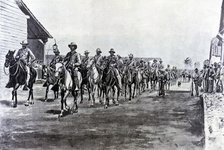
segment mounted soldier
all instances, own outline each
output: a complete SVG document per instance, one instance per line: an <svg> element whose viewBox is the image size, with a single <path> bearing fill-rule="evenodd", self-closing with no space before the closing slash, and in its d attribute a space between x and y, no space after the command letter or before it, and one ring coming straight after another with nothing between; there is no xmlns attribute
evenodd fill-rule
<svg viewBox="0 0 224 150"><path fill-rule="evenodd" d="M61 55L60 57L60 52L56 43L55 45L54 43L53 47L53 51L55 55L51 61L50 63L50 67L54 69L55 69L55 67L56 63L61 62L63 59Z"/></svg>
<svg viewBox="0 0 224 150"><path fill-rule="evenodd" d="M113 48L111 48L109 52L111 54L107 57L106 61L107 59L107 65L108 69L112 69L114 71L116 78L117 79L120 92L122 91L121 76L118 70L118 63L119 65L118 60L118 58L115 54L115 52Z"/></svg>
<svg viewBox="0 0 224 150"><path fill-rule="evenodd" d="M43 83L43 87L46 87L45 101L49 100L48 99L49 86L52 85L53 85L51 89L52 90L54 91L54 99L58 98L59 90L59 84L58 86L59 80L55 77L56 65L56 64L63 61L63 59L61 55L60 57L60 52L56 43L53 46L53 51L55 55L51 61L49 65L49 67L47 67L43 68L43 71L46 77L46 80L44 84Z"/></svg>
<svg viewBox="0 0 224 150"><path fill-rule="evenodd" d="M124 66L124 62L121 56L119 55L117 55L118 61L118 67L117 65L119 73L121 74L123 71Z"/></svg>
<svg viewBox="0 0 224 150"><path fill-rule="evenodd" d="M156 59L154 59L152 65L151 63L151 68L153 73L156 73L158 68L158 64Z"/></svg>
<svg viewBox="0 0 224 150"><path fill-rule="evenodd" d="M73 82L75 86L75 91L78 91L80 87L79 88L80 83L79 83L80 81L78 79L78 68L79 68L81 63L81 59L80 54L76 52L77 46L74 42L72 42L67 46L70 48L70 52L68 52L64 59L65 65L67 69L68 69L71 74L73 81Z"/></svg>
<svg viewBox="0 0 224 150"><path fill-rule="evenodd" d="M127 63L128 71L129 71L131 75L130 75L128 80L130 81L133 79L131 79L134 72L134 70L136 67L136 61L134 59L133 54L129 54L128 57L129 55L129 60L128 58Z"/></svg>
<svg viewBox="0 0 224 150"><path fill-rule="evenodd" d="M86 68L88 64L89 59L90 61L89 54L90 53L87 49L84 53L85 56L84 57L81 62L81 68L86 69L88 68Z"/></svg>
<svg viewBox="0 0 224 150"><path fill-rule="evenodd" d="M164 61L160 60L158 66L158 70L162 70L165 69L164 64L163 66L163 62Z"/></svg>
<svg viewBox="0 0 224 150"><path fill-rule="evenodd" d="M103 58L104 58L101 54L102 52L100 48L97 48L96 51L96 55L91 59L94 59L94 62L97 69L100 75L100 78L102 78L103 72L102 64L103 62Z"/></svg>
<svg viewBox="0 0 224 150"><path fill-rule="evenodd" d="M28 40L25 40L20 43L22 46L22 48L18 50L16 50L14 54L14 59L15 57L16 61L21 61L24 66L25 70L24 70L26 73L26 82L24 86L23 90L28 90L27 85L29 88L29 86L28 82L29 84L30 74L30 69L32 66L32 64L35 60L36 59L35 56L31 50L27 47L30 44L26 41ZM6 88L11 88L12 86L12 82L15 82L13 81L12 80L10 75L9 81L6 86Z"/></svg>

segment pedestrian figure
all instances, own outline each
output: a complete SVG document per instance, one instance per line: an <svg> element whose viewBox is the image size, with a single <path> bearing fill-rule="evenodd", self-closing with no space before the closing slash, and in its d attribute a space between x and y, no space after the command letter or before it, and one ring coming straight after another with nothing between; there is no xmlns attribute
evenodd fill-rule
<svg viewBox="0 0 224 150"><path fill-rule="evenodd" d="M197 67L194 71L192 78L193 80L192 81L192 85L191 96L194 96L193 92L194 93L195 90L196 96L199 96L199 87L201 87L201 83L202 81L200 77L200 73Z"/></svg>

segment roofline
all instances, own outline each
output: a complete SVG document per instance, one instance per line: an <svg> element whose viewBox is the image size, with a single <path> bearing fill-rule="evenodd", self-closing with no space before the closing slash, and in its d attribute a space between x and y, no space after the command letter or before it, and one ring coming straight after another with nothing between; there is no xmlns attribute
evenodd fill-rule
<svg viewBox="0 0 224 150"><path fill-rule="evenodd" d="M17 4L23 13L31 17L33 20L34 18L34 20L39 26L40 27L41 27L48 36L48 38L53 38L53 37L44 27L33 14L22 0L15 0ZM29 13L27 14L21 9L24 9Z"/></svg>

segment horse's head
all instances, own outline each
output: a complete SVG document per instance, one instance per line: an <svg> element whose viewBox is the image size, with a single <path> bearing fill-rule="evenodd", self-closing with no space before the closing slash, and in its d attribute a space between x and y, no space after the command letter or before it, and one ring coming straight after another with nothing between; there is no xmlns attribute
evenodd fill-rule
<svg viewBox="0 0 224 150"><path fill-rule="evenodd" d="M6 67L10 67L9 66L12 61L13 59L14 61L14 55L15 51L13 51L9 50L5 57L5 62L4 66Z"/></svg>
<svg viewBox="0 0 224 150"><path fill-rule="evenodd" d="M63 63L56 63L55 68L56 68L55 71L55 77L59 77L63 74L64 70L64 66Z"/></svg>

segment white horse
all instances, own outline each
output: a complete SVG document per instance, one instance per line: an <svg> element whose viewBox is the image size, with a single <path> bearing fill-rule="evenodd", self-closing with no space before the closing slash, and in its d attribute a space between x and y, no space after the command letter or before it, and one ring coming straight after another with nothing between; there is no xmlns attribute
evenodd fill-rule
<svg viewBox="0 0 224 150"><path fill-rule="evenodd" d="M61 112L59 116L59 117L63 117L65 111L70 111L70 113L76 113L78 112L77 99L77 95L78 95L77 91L74 90L75 88L73 84L72 76L71 75L63 63L57 63L56 66L56 70L55 75L58 79L59 84L61 91ZM66 100L71 92L74 98L74 102L71 110L67 104ZM76 106L75 110L74 111L74 106ZM65 110L64 107L64 103L65 105Z"/></svg>
<svg viewBox="0 0 224 150"><path fill-rule="evenodd" d="M91 97L90 99L91 101L91 105L89 106L94 106L95 102L95 94L97 90L98 87L100 91L101 89L101 84L100 86L101 80L100 75L95 65L94 60L95 59L92 59L88 62L87 67L89 69L88 72L88 78L90 86L89 89ZM100 101L101 104L102 102L102 101L101 97L99 97ZM101 90L100 92L102 92Z"/></svg>

